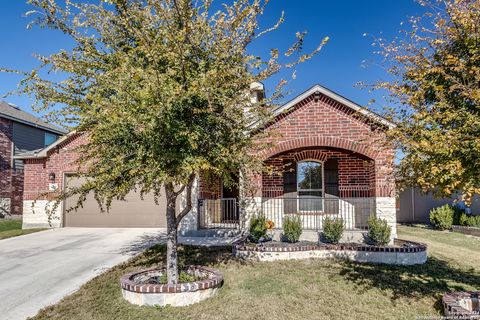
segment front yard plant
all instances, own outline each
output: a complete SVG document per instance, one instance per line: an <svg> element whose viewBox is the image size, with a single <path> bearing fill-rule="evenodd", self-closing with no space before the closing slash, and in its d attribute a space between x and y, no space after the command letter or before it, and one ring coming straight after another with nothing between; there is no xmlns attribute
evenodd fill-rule
<svg viewBox="0 0 480 320"><path fill-rule="evenodd" d="M299 215L286 215L283 221L283 227L282 240L287 242L294 243L298 242L302 233L302 223L301 219Z"/></svg>
<svg viewBox="0 0 480 320"><path fill-rule="evenodd" d="M340 218L334 218L326 217L323 222L323 237L325 242L330 243L337 244L340 240L342 237L344 230L344 220Z"/></svg>
<svg viewBox="0 0 480 320"><path fill-rule="evenodd" d="M447 230L451 228L454 221L454 208L448 204L443 205L443 206L435 208L430 211L430 222L433 228L440 230Z"/></svg>
<svg viewBox="0 0 480 320"><path fill-rule="evenodd" d="M368 231L366 239L370 244L384 246L382 245L387 245L390 241L391 232L391 228L385 219L382 219L373 217L368 220Z"/></svg>
<svg viewBox="0 0 480 320"><path fill-rule="evenodd" d="M268 230L267 221L266 219L263 215L253 216L250 222L249 233L249 234L248 238L250 242L257 243L267 241L268 237L267 236L267 228Z"/></svg>

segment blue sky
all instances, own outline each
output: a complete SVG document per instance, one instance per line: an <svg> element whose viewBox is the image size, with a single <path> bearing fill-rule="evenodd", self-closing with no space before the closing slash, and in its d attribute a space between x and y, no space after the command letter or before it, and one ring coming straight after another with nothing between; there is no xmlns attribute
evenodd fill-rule
<svg viewBox="0 0 480 320"><path fill-rule="evenodd" d="M364 33L391 38L397 35L400 28L400 23L412 15L419 15L422 9L414 0L337 0L333 1L319 0L272 0L268 7L267 13L262 19L262 23L266 26L273 24L284 9L286 21L280 29L264 38L262 42L251 47L252 52L266 53L269 48L279 48L285 50L294 40L296 31L308 31L306 42L306 49L313 49L326 35L331 39L318 55L298 68L296 80L289 84L289 88L292 92L291 97L297 95L313 85L318 83L362 105L367 105L372 98L381 99L381 93L373 94L354 86L358 81L371 82L387 78L385 72L379 67L371 64L367 67L362 66L363 62L378 58L373 53L374 49L371 45L372 38L363 36ZM26 26L31 18L24 18L24 13L32 9L22 0L0 1L0 27L3 45L0 51L0 67L4 67L29 71L38 64L33 53L48 54L69 46L68 41L61 33L36 27L27 31ZM14 89L20 78L14 75L0 73L0 96ZM10 96L1 99L15 104L27 111L31 112L29 97ZM267 90L274 84L267 81ZM378 103L372 107L379 108Z"/></svg>

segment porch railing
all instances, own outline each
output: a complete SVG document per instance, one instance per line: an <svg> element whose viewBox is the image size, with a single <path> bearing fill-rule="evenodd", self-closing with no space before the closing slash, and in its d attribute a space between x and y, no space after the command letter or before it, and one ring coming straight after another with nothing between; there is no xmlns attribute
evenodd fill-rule
<svg viewBox="0 0 480 320"><path fill-rule="evenodd" d="M323 222L326 217L337 218L343 218L345 230L358 230L367 229L367 222L370 217L375 215L375 199L370 197L365 197L361 198L357 197L348 198L328 197L313 197L292 197L262 198L262 212L266 218L273 221L276 228L281 229L283 226L283 221L286 216L291 216L298 215L302 222L302 228L305 230L314 230L318 231L323 229Z"/></svg>
<svg viewBox="0 0 480 320"><path fill-rule="evenodd" d="M369 218L375 215L375 198L371 197L320 197L303 196L299 197L273 197L271 198L263 197L261 201L261 213L268 219L273 221L276 229L282 229L284 217L298 215L302 222L302 226L303 230L313 230L318 231L323 229L323 222L326 217L337 218L342 218L344 222L345 230L362 230L367 229L367 222ZM199 229L208 229L221 228L236 229L240 228L241 223L240 218L240 208L238 199L234 198L224 198L220 199L200 199L198 202L198 225Z"/></svg>
<svg viewBox="0 0 480 320"><path fill-rule="evenodd" d="M235 229L239 228L239 206L237 198L223 198L221 199L200 199L198 202L198 225L199 229L213 229L217 228L228 229Z"/></svg>

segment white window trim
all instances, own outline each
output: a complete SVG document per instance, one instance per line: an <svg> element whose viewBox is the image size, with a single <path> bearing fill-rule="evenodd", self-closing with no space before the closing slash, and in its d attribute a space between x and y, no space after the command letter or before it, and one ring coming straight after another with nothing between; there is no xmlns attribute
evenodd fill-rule
<svg viewBox="0 0 480 320"><path fill-rule="evenodd" d="M306 214L315 212L322 213L323 213L323 209L325 205L324 200L325 202L325 184L324 165L324 161L321 161L314 159L307 158L300 161L297 161L296 166L296 178L297 206L297 212L301 214L301 213L305 213ZM301 191L320 191L322 196L321 195L322 203L321 210L300 210L300 201L298 172L299 174L298 166L300 163L304 163L305 162L313 162L318 163L321 165L322 177L322 189L305 189Z"/></svg>

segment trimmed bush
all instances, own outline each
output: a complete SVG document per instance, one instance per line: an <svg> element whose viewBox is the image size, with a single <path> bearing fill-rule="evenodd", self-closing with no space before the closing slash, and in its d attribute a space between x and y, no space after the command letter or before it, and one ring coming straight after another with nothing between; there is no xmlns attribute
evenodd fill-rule
<svg viewBox="0 0 480 320"><path fill-rule="evenodd" d="M460 219L461 225L465 226L474 227L480 227L480 215L467 215L465 212L461 217Z"/></svg>
<svg viewBox="0 0 480 320"><path fill-rule="evenodd" d="M432 209L430 212L430 222L433 227L434 228L438 230L443 230L450 229L453 223L454 217L454 210L452 206L447 204L446 205Z"/></svg>
<svg viewBox="0 0 480 320"><path fill-rule="evenodd" d="M265 217L261 215L258 216L254 217L253 217L250 222L249 235L249 240L255 243L258 243L262 238L266 238L267 234L267 226Z"/></svg>
<svg viewBox="0 0 480 320"><path fill-rule="evenodd" d="M373 217L368 220L368 228L367 239L370 244L377 245L387 245L390 241L391 232L391 228L385 219L375 218Z"/></svg>
<svg viewBox="0 0 480 320"><path fill-rule="evenodd" d="M284 241L294 243L299 241L300 236L302 232L302 225L300 217L297 215L293 216L285 216L283 222L283 228L282 241Z"/></svg>
<svg viewBox="0 0 480 320"><path fill-rule="evenodd" d="M334 218L326 217L323 221L323 234L324 240L328 243L334 243L334 244L338 243L342 236L344 231L344 220L341 218Z"/></svg>

